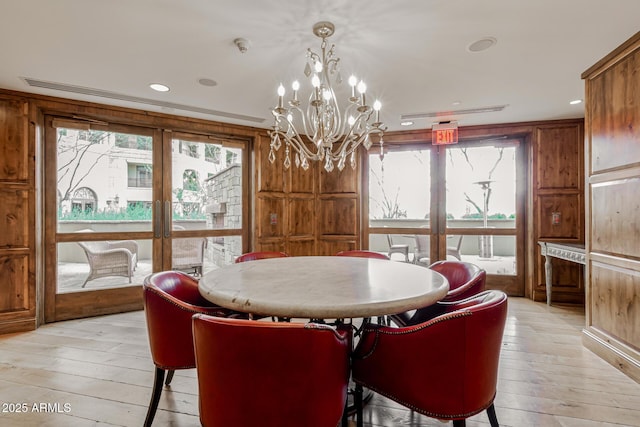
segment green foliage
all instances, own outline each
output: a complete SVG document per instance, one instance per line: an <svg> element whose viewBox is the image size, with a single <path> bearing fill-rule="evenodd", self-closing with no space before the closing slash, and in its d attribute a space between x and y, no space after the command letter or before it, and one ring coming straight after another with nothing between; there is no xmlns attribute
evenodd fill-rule
<svg viewBox="0 0 640 427"><path fill-rule="evenodd" d="M141 204L134 204L125 209L114 210L84 211L77 209L66 213L58 212L58 220L61 221L152 221L152 209ZM187 212L183 215L173 212L173 220L188 219L207 219L204 213L194 211L192 212Z"/></svg>
<svg viewBox="0 0 640 427"><path fill-rule="evenodd" d="M483 218L483 214L481 213L475 212L477 213L472 213L463 215L462 218L465 219L478 219L482 220ZM507 219L506 215L502 213L497 213L488 216L489 221L490 220L502 220ZM509 219L513 219L515 218L515 214L510 214Z"/></svg>

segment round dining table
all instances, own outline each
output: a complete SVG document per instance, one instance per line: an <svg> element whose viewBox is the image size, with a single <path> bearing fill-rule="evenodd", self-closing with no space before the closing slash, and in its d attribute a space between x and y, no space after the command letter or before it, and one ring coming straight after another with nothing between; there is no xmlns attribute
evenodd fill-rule
<svg viewBox="0 0 640 427"><path fill-rule="evenodd" d="M338 318L364 318L394 314L430 305L444 298L450 288L445 276L427 268L408 263L387 260L339 256L297 256L293 257L273 258L233 264L205 273L199 283L199 290L204 298L223 307L255 315L295 318L329 319Z"/></svg>

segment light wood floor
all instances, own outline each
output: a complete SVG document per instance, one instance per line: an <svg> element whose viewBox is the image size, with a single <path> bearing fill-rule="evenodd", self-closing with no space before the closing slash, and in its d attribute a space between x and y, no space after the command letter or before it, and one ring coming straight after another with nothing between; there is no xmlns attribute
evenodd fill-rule
<svg viewBox="0 0 640 427"><path fill-rule="evenodd" d="M0 425L13 427L32 426L72 427L81 426L141 426L146 413L153 377L153 368L148 348L144 312L133 312L46 325L32 332L0 336ZM640 426L640 385L600 359L581 345L580 331L585 320L581 308L546 305L519 298L511 298L502 351L496 409L501 426ZM195 370L177 371L170 389L164 389L154 426L199 426ZM376 395L365 409L365 426L444 426L439 421L420 416ZM484 413L468 419L468 426L489 426ZM16 404L27 411L16 414Z"/></svg>

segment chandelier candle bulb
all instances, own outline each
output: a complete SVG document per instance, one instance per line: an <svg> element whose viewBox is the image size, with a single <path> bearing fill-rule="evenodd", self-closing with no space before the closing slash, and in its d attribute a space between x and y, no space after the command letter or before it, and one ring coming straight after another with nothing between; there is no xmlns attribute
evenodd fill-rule
<svg viewBox="0 0 640 427"><path fill-rule="evenodd" d="M361 98L361 103L363 106L366 105L365 96L366 90L367 88L365 83L361 80L358 84L357 87L359 94L360 92Z"/></svg>
<svg viewBox="0 0 640 427"><path fill-rule="evenodd" d="M293 97L293 101L296 102L298 101L297 97L298 95L298 91L300 87L300 85L298 81L296 80L292 83Z"/></svg>
<svg viewBox="0 0 640 427"><path fill-rule="evenodd" d="M355 93L357 82L357 78L353 75L352 74L349 78L348 83L351 87L351 100L353 100L357 99L355 95Z"/></svg>
<svg viewBox="0 0 640 427"><path fill-rule="evenodd" d="M281 110L283 107L283 99L285 92L284 86L281 84L280 84L277 90L278 95L279 97L278 106Z"/></svg>

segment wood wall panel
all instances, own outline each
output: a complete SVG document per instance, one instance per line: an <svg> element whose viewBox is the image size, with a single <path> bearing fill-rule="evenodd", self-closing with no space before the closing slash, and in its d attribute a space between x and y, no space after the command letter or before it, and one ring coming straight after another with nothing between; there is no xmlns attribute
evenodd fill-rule
<svg viewBox="0 0 640 427"><path fill-rule="evenodd" d="M640 186L640 177L612 181L605 184L593 184L592 189L592 219L591 230L593 237L591 247L593 251L616 254L619 256L640 258L640 197L638 193Z"/></svg>
<svg viewBox="0 0 640 427"><path fill-rule="evenodd" d="M325 168L320 166L320 181L319 192L324 194L331 193L348 193L357 194L359 186L358 185L358 180L359 172L358 168L352 169L348 163L342 171L340 171L336 168L331 172L326 172Z"/></svg>
<svg viewBox="0 0 640 427"><path fill-rule="evenodd" d="M288 251L289 255L294 256L308 256L316 253L315 244L316 246L315 237L310 239L303 240L297 239L289 239L288 244Z"/></svg>
<svg viewBox="0 0 640 427"><path fill-rule="evenodd" d="M318 255L325 256L331 256L341 251L357 249L357 242L355 239L333 238L322 238L318 240Z"/></svg>
<svg viewBox="0 0 640 427"><path fill-rule="evenodd" d="M582 132L580 127L575 125L567 125L554 127L541 127L537 129L536 140L546 142L535 145L534 159L535 159L537 181L536 185L538 189L574 189L579 190L583 188L582 183L584 179L583 168Z"/></svg>
<svg viewBox="0 0 640 427"><path fill-rule="evenodd" d="M640 191L640 73L640 31L584 73L586 98L586 135L589 171L588 178L587 198L590 202L587 211L587 285L586 324L583 339L586 346L625 373L640 382L640 278L640 228L638 195Z"/></svg>
<svg viewBox="0 0 640 427"><path fill-rule="evenodd" d="M276 197L260 196L257 201L256 222L257 222L258 238L263 239L276 237L280 238L284 237L286 228L285 205L286 200L281 197Z"/></svg>
<svg viewBox="0 0 640 427"><path fill-rule="evenodd" d="M30 122L31 106L26 98L7 95L0 93L0 333L17 332L36 328L36 298L35 265L36 250L34 246L35 238L35 210L34 206L35 194L35 144L30 136L34 134Z"/></svg>
<svg viewBox="0 0 640 427"><path fill-rule="evenodd" d="M0 313L17 312L33 309L30 307L28 270L28 256L22 255L14 256L0 255Z"/></svg>
<svg viewBox="0 0 640 427"><path fill-rule="evenodd" d="M305 193L313 195L315 193L316 181L316 174L313 168L310 168L305 171L303 168L293 166L290 171L290 192L295 193Z"/></svg>
<svg viewBox="0 0 640 427"><path fill-rule="evenodd" d="M584 212L582 202L582 194L569 194L563 195L543 194L538 197L538 210L537 214L539 235L539 239L571 239L580 240L582 236ZM554 214L559 215L559 223L554 223Z"/></svg>
<svg viewBox="0 0 640 427"><path fill-rule="evenodd" d="M323 198L319 200L318 213L319 220L318 225L318 233L323 236L328 235L347 235L355 238L358 233L356 226L357 202L357 198Z"/></svg>
<svg viewBox="0 0 640 427"><path fill-rule="evenodd" d="M592 306L593 312L591 324L594 328L604 331L620 340L627 345L634 346L640 350L637 345L640 341L640 289L640 272L622 268L613 268L605 264L593 262L591 267Z"/></svg>
<svg viewBox="0 0 640 427"><path fill-rule="evenodd" d="M589 81L591 96L590 112L591 122L591 165L594 173L633 164L640 163L640 125L640 108L637 103L640 98L640 80L637 76L640 72L640 55L636 54L627 57L613 65L605 72L593 77Z"/></svg>
<svg viewBox="0 0 640 427"><path fill-rule="evenodd" d="M256 192L270 192L268 191L278 192L283 191L285 179L285 170L281 160L282 153L278 151L277 160L272 164L268 159L270 148L270 141L267 135L260 135L257 139L255 146L256 164L260 166L256 168Z"/></svg>
<svg viewBox="0 0 640 427"><path fill-rule="evenodd" d="M0 188L0 229L3 229L0 233L0 248L23 248L29 245L28 239L29 235L29 192L26 190L10 189L6 188L4 189Z"/></svg>
<svg viewBox="0 0 640 427"><path fill-rule="evenodd" d="M25 101L0 98L0 181L21 182L29 181L28 158L29 151L28 142L28 105Z"/></svg>
<svg viewBox="0 0 640 427"><path fill-rule="evenodd" d="M533 133L532 150L532 219L534 226L532 232L532 243L536 246L533 252L535 255L533 281L531 293L533 300L546 301L546 285L544 265L545 260L536 242L542 240L569 243L583 243L585 234L584 211L585 207L584 188L584 122L576 120L536 126ZM582 269L580 265L552 259L554 276L552 293L554 300L565 303L584 304L584 289ZM559 213L559 224L553 224L553 213Z"/></svg>
<svg viewBox="0 0 640 427"><path fill-rule="evenodd" d="M289 202L288 227L288 232L290 236L307 236L312 238L315 234L315 223L314 219L315 213L315 200L313 196L310 198L291 198Z"/></svg>

